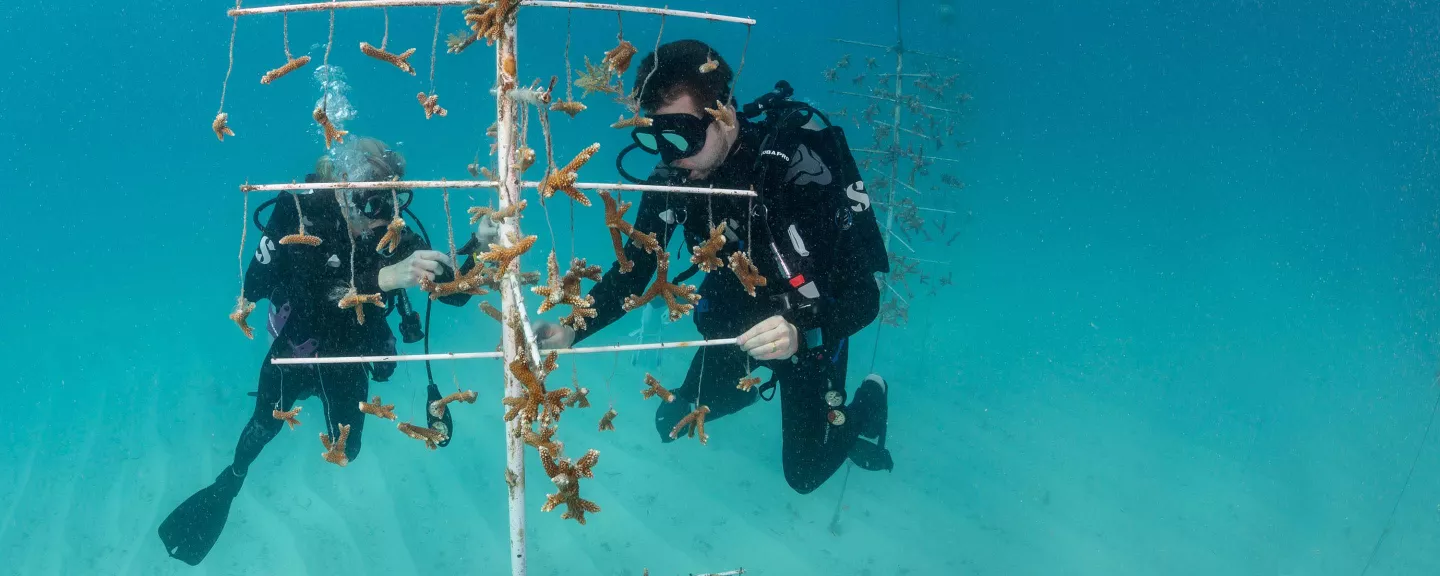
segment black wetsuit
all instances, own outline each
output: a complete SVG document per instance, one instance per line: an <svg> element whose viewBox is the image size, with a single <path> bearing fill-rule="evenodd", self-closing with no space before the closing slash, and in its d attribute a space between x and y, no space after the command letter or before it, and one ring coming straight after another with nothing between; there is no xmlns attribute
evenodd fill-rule
<svg viewBox="0 0 1440 576"><path fill-rule="evenodd" d="M320 191L301 195L307 233L323 240L319 246L280 245L279 239L298 230L294 200L289 193L280 193L244 279L244 297L252 302L268 300L269 306L259 307L251 320L257 331L268 330L274 338L269 351L261 364L254 411L237 444L233 469L243 475L262 449L280 431L284 422L273 417L272 410L288 411L296 401L315 396L322 398L325 414L299 415L301 422L318 422L332 438L338 436L338 424L350 425L345 453L353 461L361 449L365 419L358 407L360 402L369 400L369 380L386 381L394 370L394 363L290 365L272 365L271 358L394 354L397 346L386 317L403 289L384 293L385 309L364 305L366 322L359 325L355 310L339 309L337 302L351 284L351 248L347 227L331 191ZM378 276L380 269L403 260L415 251L430 248L424 239L407 228L395 253L383 256L375 250L383 227L374 234L354 239L354 283L359 294L379 293ZM464 305L469 296L457 295L441 299L441 303ZM437 281L453 277L448 270Z"/></svg>
<svg viewBox="0 0 1440 576"><path fill-rule="evenodd" d="M757 161L766 133L758 124L743 123L734 153L705 182L685 181L685 185L740 189L756 188L761 198L676 194L644 193L635 212L634 227L642 233L654 233L663 248L677 227L683 231L684 243L671 258L671 278L690 266L691 248L707 240L712 224L727 223L729 240L719 256L726 261L735 250L747 251L769 282L752 298L729 267L705 275L698 288L702 298L694 311L697 328L706 339L736 337L767 318L779 314L798 327L804 342L793 360L758 362L737 347L705 347L698 350L675 402L660 407L655 425L663 441L669 441L672 428L697 402L710 408L707 420L716 420L753 404L760 395L759 385L747 392L737 389L739 380L761 365L772 369L779 382L782 414L784 471L789 484L800 493L809 493L830 477L845 460L866 415L850 410L845 425L831 425L826 392L837 391L844 400L849 337L873 321L878 312L879 292L872 273L885 271L887 262L876 222L848 149L837 127L823 132L805 130L796 137L803 145L787 154L793 160L767 177L757 173ZM614 265L592 289L597 315L577 337L577 342L623 316L622 300L628 295L643 293L657 268L657 258L630 242L624 248L635 269L624 274ZM818 285L820 297L815 309L803 314L791 309L782 298L802 300L788 281L796 273ZM662 168L650 177L650 183L678 183L676 175ZM774 249L783 252L786 266L781 266Z"/></svg>

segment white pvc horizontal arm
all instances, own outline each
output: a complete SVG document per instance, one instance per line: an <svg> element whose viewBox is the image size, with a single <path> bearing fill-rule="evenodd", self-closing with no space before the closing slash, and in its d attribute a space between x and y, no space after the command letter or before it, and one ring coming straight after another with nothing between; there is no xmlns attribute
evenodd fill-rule
<svg viewBox="0 0 1440 576"><path fill-rule="evenodd" d="M480 359L498 359L503 357L502 352L441 353L406 355L391 355L297 358L275 358L270 361L277 365L336 364L370 362L400 362ZM733 345L737 342L735 338L698 341L688 341L557 349L541 349L540 354L547 354L552 351L562 355L594 354L613 352L623 352Z"/></svg>
<svg viewBox="0 0 1440 576"><path fill-rule="evenodd" d="M243 185L239 188L245 193L302 190L338 190L413 189L461 189L498 188L498 182L491 180L416 180L412 181L397 180L372 182L332 182ZM575 183L574 188L582 190L598 190L654 192L755 197L756 193L750 190L698 187L668 186L614 183ZM537 188L540 183L535 181L521 183L525 188Z"/></svg>
<svg viewBox="0 0 1440 576"><path fill-rule="evenodd" d="M475 0L347 0L332 2L318 2L232 9L226 13L231 17L301 12L308 12L364 8L466 6L476 6ZM690 11L588 2L577 2L542 0L521 0L521 6L641 13L752 25L756 23L754 19Z"/></svg>

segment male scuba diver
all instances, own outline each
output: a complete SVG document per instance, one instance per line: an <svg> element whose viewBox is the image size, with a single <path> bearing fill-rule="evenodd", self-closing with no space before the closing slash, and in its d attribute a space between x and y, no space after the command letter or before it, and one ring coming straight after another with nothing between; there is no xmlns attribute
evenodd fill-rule
<svg viewBox="0 0 1440 576"><path fill-rule="evenodd" d="M698 289L702 297L694 311L697 328L706 338L738 337L738 346L700 348L673 402L659 404L655 424L663 443L672 440L672 429L699 404L709 407L708 420L717 420L773 395L777 379L781 398L784 473L790 486L803 495L816 489L848 459L868 470L891 470L894 466L885 444L888 414L887 383L878 375L867 376L848 405L845 383L850 337L876 318L880 303L875 273L888 271L888 260L870 202L842 131L811 106L791 100L787 82L745 108L731 127L702 110L732 102L732 69L708 45L691 39L664 44L639 66L633 90L652 125L633 129L634 142L616 161L624 178L640 182L626 172L621 159L635 148L660 156L661 163L644 183L756 190L758 198L645 192L633 226L641 234L654 234L662 251L678 227L688 247L705 243L713 227L724 223L727 242L719 255L723 261L736 251L745 251L768 281L751 294L730 269L706 274ZM548 322L536 325L542 348L564 348L588 337L622 316L625 296L643 293L658 264L657 257L631 242L623 248L634 269L624 273L617 262L591 290L597 315L582 331ZM770 368L774 375L766 385L742 390L736 384L760 365ZM697 272L693 267L672 280L677 284Z"/></svg>
<svg viewBox="0 0 1440 576"><path fill-rule="evenodd" d="M221 534L232 502L257 456L286 422L280 418L298 401L318 395L323 403L323 431L331 438L341 438L340 426L349 426L341 465L359 456L366 420L359 403L369 401L369 381L386 382L395 370L395 363L274 365L272 358L395 354L397 345L386 318L391 310L400 310L402 335L408 343L424 338L418 315L411 307L405 292L423 279L443 282L454 278L448 255L430 249L430 242L406 228L392 252L376 246L398 208L425 235L424 227L408 208L411 190L387 190L282 192L256 210L252 219L264 234L244 277L243 298L252 302L270 300L266 328L273 340L261 365L253 415L241 432L233 460L211 484L186 500L161 523L158 531L169 555L194 566L204 559ZM378 181L404 178L405 158L377 139L353 137L321 157L307 182ZM352 279L359 294L381 293L385 308L369 307L361 323L354 309L342 309L336 304L350 290ZM428 425L451 437L454 431L450 411L438 419L427 412ZM320 244L281 243L279 239L303 229L305 233L320 239ZM469 299L463 294L439 299L444 303L460 307ZM427 390L430 402L442 398L432 378ZM270 204L274 207L264 226L259 224L260 213ZM461 271L476 264L471 258Z"/></svg>

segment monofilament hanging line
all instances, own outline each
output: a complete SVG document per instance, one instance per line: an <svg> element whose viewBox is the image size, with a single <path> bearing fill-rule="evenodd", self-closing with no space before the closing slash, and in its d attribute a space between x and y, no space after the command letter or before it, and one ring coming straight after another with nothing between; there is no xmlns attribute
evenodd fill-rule
<svg viewBox="0 0 1440 576"><path fill-rule="evenodd" d="M430 72L429 76L430 84L430 93L432 96L435 92L435 79L436 57L438 46L438 36L440 32L440 26L443 13L443 7L437 7L436 16L436 22L432 39L432 51L430 63Z"/></svg>
<svg viewBox="0 0 1440 576"><path fill-rule="evenodd" d="M242 234L237 261L239 265L239 279L241 296L243 299L244 279L245 274L244 263L244 257L249 223L248 194L242 194L244 197L242 219Z"/></svg>
<svg viewBox="0 0 1440 576"><path fill-rule="evenodd" d="M572 79L573 73L570 58L572 28L571 27L571 19L573 11L567 9L566 30L566 41L564 51L566 77L566 101L573 101L573 94Z"/></svg>
<svg viewBox="0 0 1440 576"><path fill-rule="evenodd" d="M448 188L442 190L442 195L446 219L450 261L452 268L458 278L459 270L455 242L454 231L450 207Z"/></svg>
<svg viewBox="0 0 1440 576"><path fill-rule="evenodd" d="M655 50L653 51L654 61L649 72L641 83L640 91L634 95L636 99L635 104L638 112L640 98L642 99L649 82L658 68L660 63L659 61L660 57L659 50L663 36L663 33L667 15L661 14L660 23L655 46Z"/></svg>
<svg viewBox="0 0 1440 576"><path fill-rule="evenodd" d="M382 8L382 13L384 21L384 30L382 36L382 42L379 49L383 52L386 48L388 40L388 27L389 23L388 16L388 8Z"/></svg>
<svg viewBox="0 0 1440 576"><path fill-rule="evenodd" d="M228 91L228 81L233 70L234 58L234 50L236 35L238 28L238 15L233 17L232 29L229 46L229 62L224 80L222 83L222 94L220 100L219 109L216 113L223 113L225 99ZM237 9L241 7L241 0L237 0L236 5Z"/></svg>
<svg viewBox="0 0 1440 576"><path fill-rule="evenodd" d="M738 101L735 95L738 85L738 81L745 67L746 57L754 26L746 25L747 32L746 39L742 49L742 53L739 66L731 82L730 89L730 102L732 106L738 107Z"/></svg>
<svg viewBox="0 0 1440 576"><path fill-rule="evenodd" d="M1390 533L1394 518L1411 482L1416 467L1426 445L1437 414L1440 410L1440 394L1437 398L1432 408L1421 442L1417 448L1416 453L1394 505L1387 518L1385 526L1373 547L1359 576L1366 576L1379 550ZM1437 378L1437 384L1440 384L1440 378Z"/></svg>
<svg viewBox="0 0 1440 576"><path fill-rule="evenodd" d="M287 62L294 60L288 46L288 13L284 13L282 16L282 41L284 53Z"/></svg>

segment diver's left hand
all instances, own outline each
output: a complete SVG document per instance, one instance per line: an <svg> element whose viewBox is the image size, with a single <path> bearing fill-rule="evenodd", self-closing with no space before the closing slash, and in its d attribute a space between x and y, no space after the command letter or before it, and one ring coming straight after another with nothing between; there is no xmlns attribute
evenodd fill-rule
<svg viewBox="0 0 1440 576"><path fill-rule="evenodd" d="M775 315L761 322L737 338L737 344L754 359L763 361L774 360L788 360L798 351L799 341L798 329L781 316Z"/></svg>

